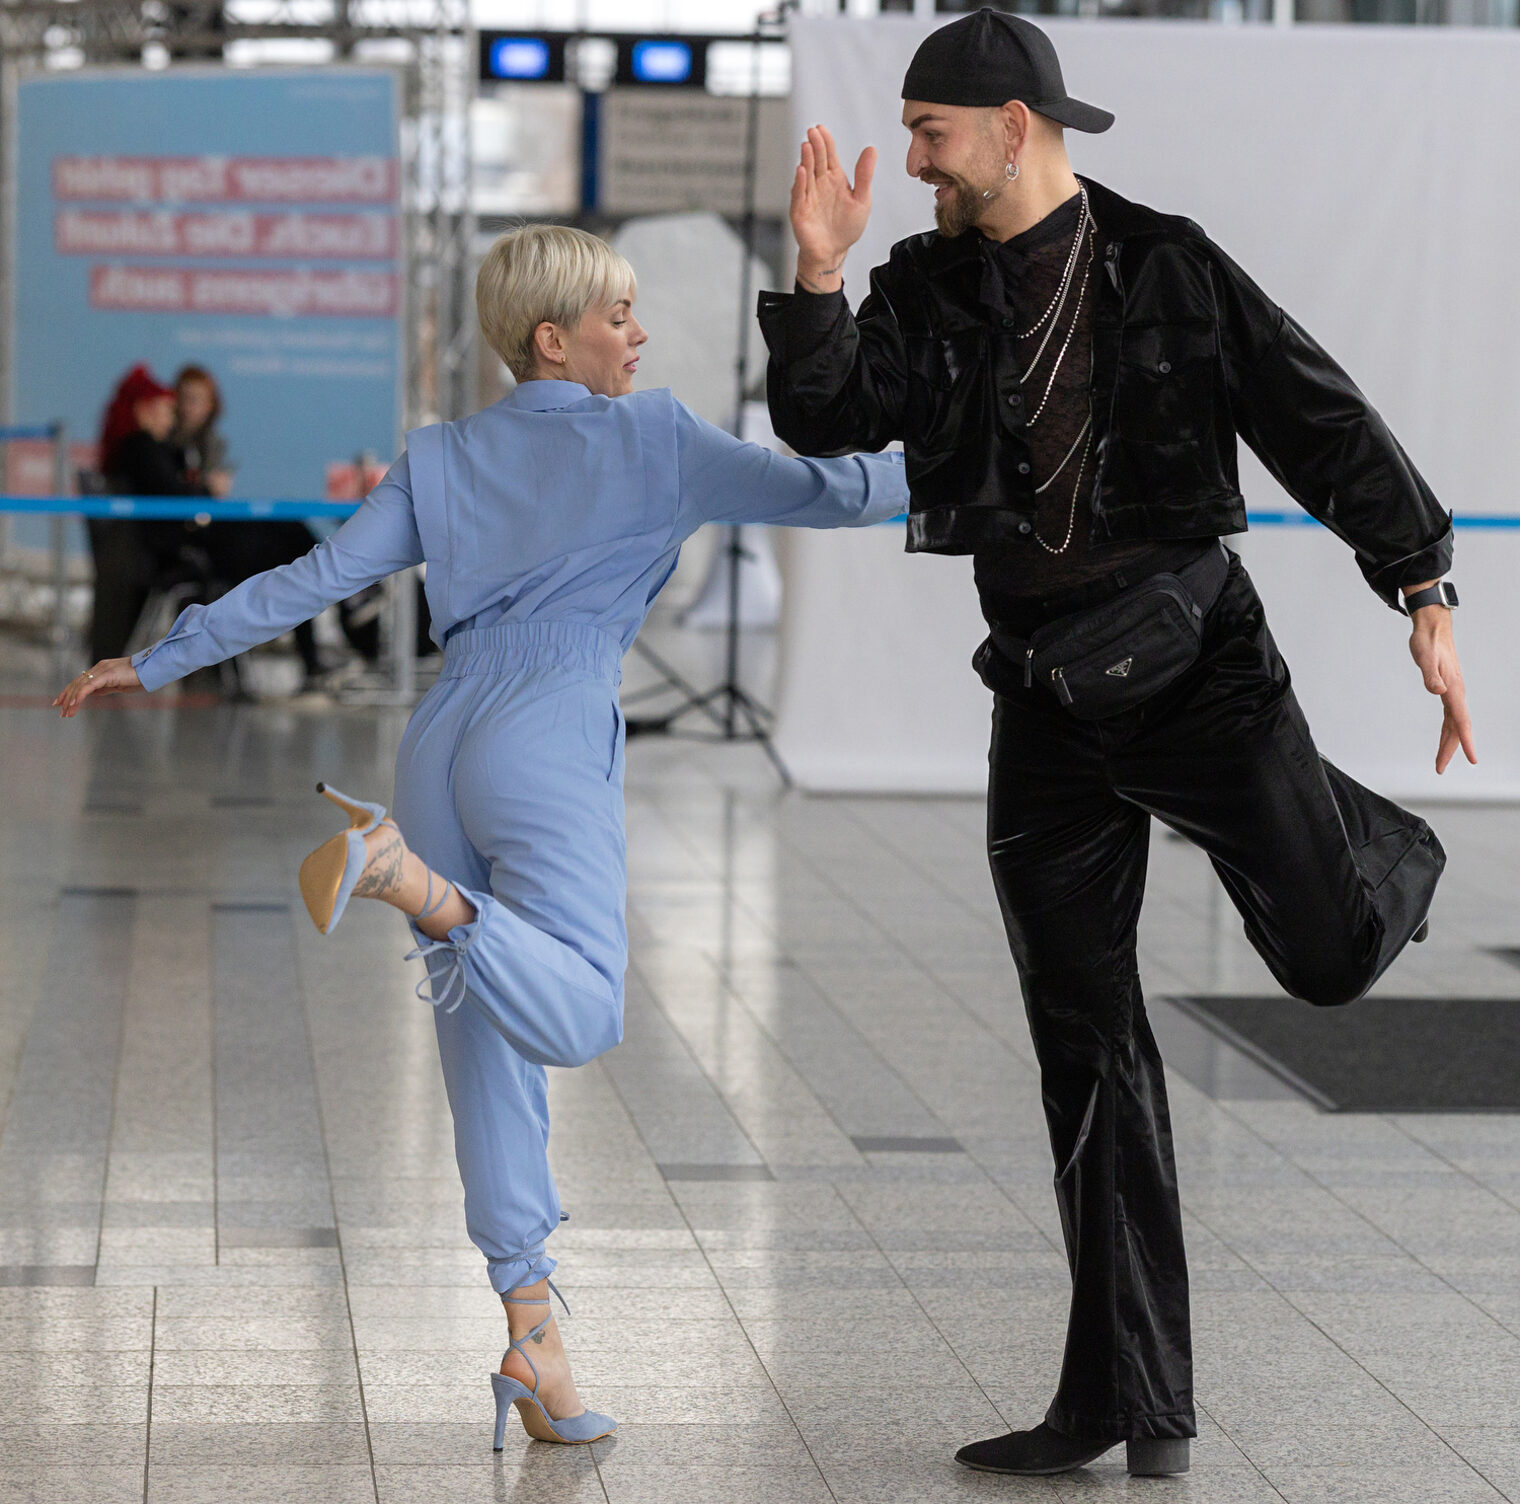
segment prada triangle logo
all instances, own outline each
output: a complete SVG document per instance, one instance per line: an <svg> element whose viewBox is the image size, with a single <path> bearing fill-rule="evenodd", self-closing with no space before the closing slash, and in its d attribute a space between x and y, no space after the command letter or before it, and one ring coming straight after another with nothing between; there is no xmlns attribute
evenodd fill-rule
<svg viewBox="0 0 1520 1504"><path fill-rule="evenodd" d="M1124 659L1105 670L1107 676L1120 677L1127 677L1133 662L1133 656Z"/></svg>

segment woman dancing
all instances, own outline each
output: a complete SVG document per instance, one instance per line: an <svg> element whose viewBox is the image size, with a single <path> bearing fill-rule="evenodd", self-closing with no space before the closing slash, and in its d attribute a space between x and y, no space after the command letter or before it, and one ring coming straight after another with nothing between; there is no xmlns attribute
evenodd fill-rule
<svg viewBox="0 0 1520 1504"><path fill-rule="evenodd" d="M426 962L470 1234L505 1305L511 1342L493 1382L498 1450L512 1403L534 1439L589 1443L617 1424L581 1404L549 1302L547 1238L562 1218L547 1158L546 1066L581 1066L621 1040L626 952L623 728L617 694L621 663L686 538L706 521L861 526L892 517L907 504L902 468L887 457L794 460L737 440L699 419L665 390L630 392L645 333L632 314L636 283L630 266L601 240L572 228L531 226L501 236L483 259L476 297L484 335L520 382L508 397L472 417L411 432L405 452L345 526L301 559L248 580L212 605L187 608L163 640L131 658L106 659L72 681L55 702L68 718L92 695L154 689L273 637L388 574L427 561L426 590L445 667L412 716L396 761L395 812L318 787L351 816L350 827L303 862L300 888L319 930L330 932L351 896L380 899L406 914Z"/></svg>

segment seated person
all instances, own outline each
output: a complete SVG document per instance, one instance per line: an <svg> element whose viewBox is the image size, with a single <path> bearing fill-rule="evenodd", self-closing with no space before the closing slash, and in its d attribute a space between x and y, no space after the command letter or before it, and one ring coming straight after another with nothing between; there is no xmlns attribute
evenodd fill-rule
<svg viewBox="0 0 1520 1504"><path fill-rule="evenodd" d="M120 380L107 406L100 436L98 466L110 494L129 496L208 496L206 485L185 476L180 453L171 442L176 413L174 391L156 380L145 365L136 365ZM134 519L89 519L88 530L96 577L89 649L95 658L122 654L155 581L177 562L186 531L180 522Z"/></svg>
<svg viewBox="0 0 1520 1504"><path fill-rule="evenodd" d="M213 497L230 496L233 472L228 463L227 441L218 427L223 405L218 383L209 371L197 365L185 365L175 377L176 420L171 442L181 451L183 469L188 479L205 483Z"/></svg>

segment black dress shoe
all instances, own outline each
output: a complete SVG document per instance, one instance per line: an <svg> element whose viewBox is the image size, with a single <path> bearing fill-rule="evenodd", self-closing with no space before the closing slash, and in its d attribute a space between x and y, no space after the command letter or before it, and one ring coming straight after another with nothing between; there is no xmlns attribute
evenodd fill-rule
<svg viewBox="0 0 1520 1504"><path fill-rule="evenodd" d="M1043 1423L1034 1428L970 1444L957 1451L956 1460L973 1469L1006 1474L1030 1476L1050 1475L1070 1471L1096 1460L1119 1445L1120 1441L1092 1442L1064 1436ZM1125 1442L1127 1471L1135 1476L1160 1476L1188 1472L1191 1448L1187 1439L1141 1438Z"/></svg>
<svg viewBox="0 0 1520 1504"><path fill-rule="evenodd" d="M999 1473L1023 1475L1048 1475L1070 1471L1097 1459L1120 1444L1118 1440L1097 1442L1066 1437L1042 1423L1031 1430L1010 1432L1005 1435L969 1444L956 1452L956 1460L973 1469Z"/></svg>
<svg viewBox="0 0 1520 1504"><path fill-rule="evenodd" d="M1413 943L1422 943L1428 938L1429 930L1429 922L1427 918L1419 926L1413 934L1411 938Z"/></svg>

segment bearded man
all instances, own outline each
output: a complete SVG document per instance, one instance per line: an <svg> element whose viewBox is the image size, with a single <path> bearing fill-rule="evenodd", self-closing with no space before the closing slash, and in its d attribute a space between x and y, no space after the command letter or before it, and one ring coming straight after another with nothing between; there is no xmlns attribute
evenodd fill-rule
<svg viewBox="0 0 1520 1504"><path fill-rule="evenodd" d="M1410 939L1421 939L1444 855L1428 826L1319 758L1248 575L1218 540L1247 526L1234 445L1238 433L1305 508L1351 546L1371 588L1414 621L1411 648L1427 688L1444 701L1437 770L1474 746L1451 626L1452 521L1352 380L1191 221L1145 208L1071 171L1063 130L1106 131L1114 117L1068 96L1052 43L1030 22L986 8L935 31L916 52L903 87L908 173L934 186L936 230L897 243L853 316L842 292L844 259L867 223L875 150L862 153L852 186L821 126L803 144L789 211L799 253L795 293L761 297L774 431L803 454L826 455L904 441L911 494L908 550L970 554L990 635L973 662L994 695L987 828L992 871L1038 1057L1074 1290L1059 1388L1042 1424L962 1448L967 1466L1021 1475L1065 1472L1125 1442L1132 1474L1184 1472L1195 1427L1186 1264L1163 1071L1140 992L1135 941L1153 816L1206 851L1260 954L1289 995L1327 1006L1360 999Z"/></svg>

